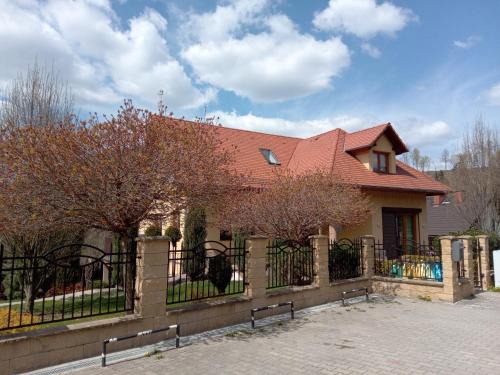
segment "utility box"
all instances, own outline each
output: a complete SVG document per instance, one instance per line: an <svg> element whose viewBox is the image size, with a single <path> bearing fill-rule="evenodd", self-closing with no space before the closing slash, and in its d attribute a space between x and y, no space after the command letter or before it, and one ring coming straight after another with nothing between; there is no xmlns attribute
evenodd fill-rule
<svg viewBox="0 0 500 375"><path fill-rule="evenodd" d="M500 287L500 249L498 250L494 250L493 253L493 259L494 273L495 287Z"/></svg>
<svg viewBox="0 0 500 375"><path fill-rule="evenodd" d="M452 261L457 262L463 261L464 259L464 246L462 241L460 240L453 240L452 243L451 254L452 252Z"/></svg>

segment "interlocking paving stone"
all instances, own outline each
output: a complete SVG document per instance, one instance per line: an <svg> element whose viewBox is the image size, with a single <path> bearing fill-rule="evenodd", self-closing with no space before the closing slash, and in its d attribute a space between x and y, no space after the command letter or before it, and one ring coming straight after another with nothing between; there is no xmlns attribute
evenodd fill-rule
<svg viewBox="0 0 500 375"><path fill-rule="evenodd" d="M337 302L298 311L296 320L290 321L287 314L259 320L257 329L252 330L247 323L184 338L180 349L167 351L147 357L114 363L105 368L98 367L98 358L81 361L73 365L73 373L78 375L111 374L145 375L150 374L260 374L455 374L500 374L500 293L481 293L474 299L452 304L398 298L378 297L367 303L357 298L351 306L343 307ZM71 363L37 372L38 374L61 373L71 369ZM170 339L157 346L163 350L173 345ZM119 354L114 354L114 360L121 358Z"/></svg>

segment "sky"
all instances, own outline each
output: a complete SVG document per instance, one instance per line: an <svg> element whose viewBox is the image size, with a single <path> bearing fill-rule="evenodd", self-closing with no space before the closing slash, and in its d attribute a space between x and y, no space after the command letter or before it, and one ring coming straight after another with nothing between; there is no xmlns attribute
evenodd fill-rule
<svg viewBox="0 0 500 375"><path fill-rule="evenodd" d="M307 137L339 127L351 131L390 121L406 143L433 157L437 165L442 149L457 151L462 134L481 116L492 126L500 129L500 0L421 0L415 1L393 0L273 0L163 0L136 1L80 0L0 0L0 90L5 90L15 77L36 61L51 66L71 85L79 113L115 113L123 99L132 99L137 106L155 109L160 98L176 116L190 118L216 115L222 125L283 135Z"/></svg>

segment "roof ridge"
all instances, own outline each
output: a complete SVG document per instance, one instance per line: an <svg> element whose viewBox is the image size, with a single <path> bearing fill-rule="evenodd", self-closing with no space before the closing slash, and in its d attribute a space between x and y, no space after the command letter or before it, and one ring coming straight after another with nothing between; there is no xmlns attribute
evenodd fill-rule
<svg viewBox="0 0 500 375"><path fill-rule="evenodd" d="M308 139L299 137L283 135L279 134L275 134L259 131L236 128L235 128L221 124L222 123L216 124L212 124L200 122L183 118L171 117L171 118L175 120L180 121L196 124L199 124L209 126L213 126L214 128L218 128L227 129L235 131L252 133L271 136L301 140Z"/></svg>
<svg viewBox="0 0 500 375"><path fill-rule="evenodd" d="M343 130L338 128L335 130L338 130L337 139L334 147L333 154L332 162L331 167L331 174L333 174L334 170L335 163L337 154L338 147L341 135L343 135L344 137L344 141L345 143L345 133L347 133ZM344 134L342 134L343 132Z"/></svg>
<svg viewBox="0 0 500 375"><path fill-rule="evenodd" d="M366 128L362 129L352 132L349 133L345 132L349 135L355 134L357 133L366 131L371 130L378 127L393 125L389 122L381 124L377 125L376 125Z"/></svg>
<svg viewBox="0 0 500 375"><path fill-rule="evenodd" d="M303 138L303 140L309 140L313 138L326 135L326 134L340 130L345 131L342 129L337 127L337 128L332 129L322 133L316 134L306 138Z"/></svg>

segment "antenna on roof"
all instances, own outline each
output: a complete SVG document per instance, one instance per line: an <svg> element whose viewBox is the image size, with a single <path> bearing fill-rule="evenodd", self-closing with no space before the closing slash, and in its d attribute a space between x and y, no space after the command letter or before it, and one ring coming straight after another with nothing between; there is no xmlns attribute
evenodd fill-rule
<svg viewBox="0 0 500 375"><path fill-rule="evenodd" d="M162 89L160 89L158 93L159 100L158 101L158 111L160 116L162 116L165 114L167 107L164 105L163 100L164 90Z"/></svg>

